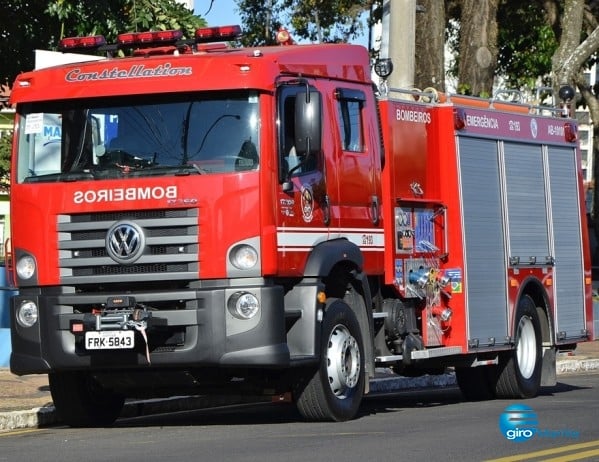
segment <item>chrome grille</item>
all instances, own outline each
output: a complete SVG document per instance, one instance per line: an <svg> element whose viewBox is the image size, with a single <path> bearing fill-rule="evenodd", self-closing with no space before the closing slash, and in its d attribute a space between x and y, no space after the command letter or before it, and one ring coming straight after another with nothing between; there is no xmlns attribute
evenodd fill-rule
<svg viewBox="0 0 599 462"><path fill-rule="evenodd" d="M166 210L108 212L65 215L59 215L57 223L61 284L75 284L165 280L187 280L197 278L198 270L198 209L165 209ZM106 250L106 236L109 229L116 223L124 220L135 223L143 230L146 245L143 255L132 264L121 264L111 259Z"/></svg>

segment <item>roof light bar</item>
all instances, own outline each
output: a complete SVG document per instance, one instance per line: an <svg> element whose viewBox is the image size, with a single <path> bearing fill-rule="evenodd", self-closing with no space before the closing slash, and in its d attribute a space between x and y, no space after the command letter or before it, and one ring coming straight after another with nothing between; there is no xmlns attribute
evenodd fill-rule
<svg viewBox="0 0 599 462"><path fill-rule="evenodd" d="M195 33L195 43L204 43L220 41L234 40L240 37L242 33L241 27L238 25L228 25L230 26L210 27L197 29Z"/></svg>
<svg viewBox="0 0 599 462"><path fill-rule="evenodd" d="M117 36L117 43L120 47L127 46L149 46L159 44L174 43L182 38L183 34L182 30L167 30L163 31L138 32L134 33L122 33Z"/></svg>
<svg viewBox="0 0 599 462"><path fill-rule="evenodd" d="M60 40L58 47L60 51L72 51L85 49L90 50L96 49L107 44L106 40L103 35L94 35L96 36L75 37L71 37Z"/></svg>

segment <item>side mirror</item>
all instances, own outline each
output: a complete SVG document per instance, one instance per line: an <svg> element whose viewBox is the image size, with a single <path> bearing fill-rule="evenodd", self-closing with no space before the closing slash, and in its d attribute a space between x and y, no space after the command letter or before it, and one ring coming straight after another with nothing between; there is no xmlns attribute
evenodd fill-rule
<svg viewBox="0 0 599 462"><path fill-rule="evenodd" d="M95 164L97 158L105 154L106 149L103 141L101 124L99 118L95 116L91 116L90 123L91 127L92 141L92 146L94 158L93 160Z"/></svg>
<svg viewBox="0 0 599 462"><path fill-rule="evenodd" d="M320 93L313 91L309 92L300 92L296 95L295 108L295 148L297 153L310 155L321 151L322 114L321 99Z"/></svg>

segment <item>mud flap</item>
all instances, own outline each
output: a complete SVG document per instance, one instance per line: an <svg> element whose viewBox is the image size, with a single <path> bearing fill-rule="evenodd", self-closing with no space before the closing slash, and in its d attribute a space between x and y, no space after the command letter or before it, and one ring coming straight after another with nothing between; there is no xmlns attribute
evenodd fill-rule
<svg viewBox="0 0 599 462"><path fill-rule="evenodd" d="M557 382L556 371L556 351L555 347L551 347L544 349L543 355L541 377L541 386L555 386Z"/></svg>

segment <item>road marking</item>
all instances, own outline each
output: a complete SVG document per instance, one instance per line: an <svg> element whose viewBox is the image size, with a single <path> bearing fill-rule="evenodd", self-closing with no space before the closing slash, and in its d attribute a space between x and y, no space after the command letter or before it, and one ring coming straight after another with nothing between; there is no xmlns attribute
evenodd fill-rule
<svg viewBox="0 0 599 462"><path fill-rule="evenodd" d="M7 430L0 430L0 437L9 436L13 436L17 435L30 433L39 431L40 429L36 428L34 429L13 430L5 429Z"/></svg>
<svg viewBox="0 0 599 462"><path fill-rule="evenodd" d="M549 459L545 459L545 462L564 462L580 460L586 459L590 457L599 455L599 449L589 451L585 451L555 458ZM596 460L594 457L592 460Z"/></svg>
<svg viewBox="0 0 599 462"><path fill-rule="evenodd" d="M550 449L504 457L485 461L486 462L514 462L532 460L545 456L575 451L588 448L597 447L597 449L573 453L549 459L543 458L543 462L565 462L579 460L599 455L599 440L594 441L558 447Z"/></svg>

